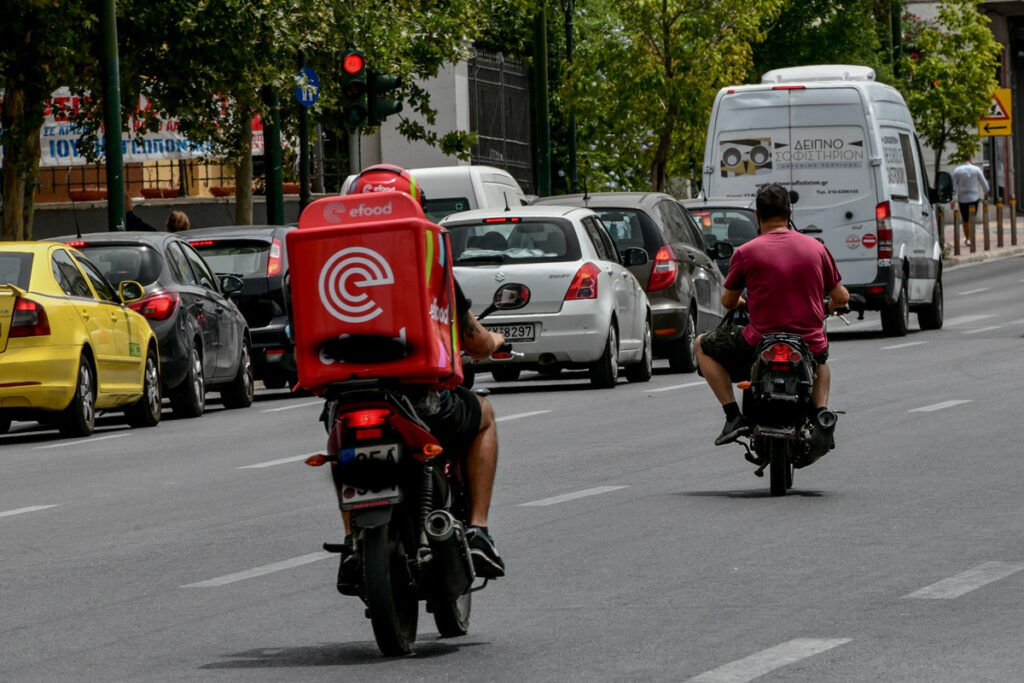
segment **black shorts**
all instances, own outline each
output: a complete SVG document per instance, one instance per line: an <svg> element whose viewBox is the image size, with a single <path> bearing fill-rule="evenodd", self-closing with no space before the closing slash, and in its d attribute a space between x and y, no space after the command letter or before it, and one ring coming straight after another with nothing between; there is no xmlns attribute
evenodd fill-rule
<svg viewBox="0 0 1024 683"><path fill-rule="evenodd" d="M961 216L961 220L964 221L968 220L970 216L970 210L973 206L976 216L980 199L975 201L966 203L962 202L959 203L959 208Z"/></svg>
<svg viewBox="0 0 1024 683"><path fill-rule="evenodd" d="M464 453L480 431L482 415L480 401L476 395L464 387L459 387L453 390L440 392L440 410L432 416L423 418L425 422L445 450L451 453Z"/></svg>
<svg viewBox="0 0 1024 683"><path fill-rule="evenodd" d="M750 379L750 372L755 359L756 349L748 344L743 336L743 326L735 325L723 325L701 336L701 348L705 354L720 363L728 371L733 382L746 381ZM823 353L814 355L814 359L817 364L826 364L828 357L828 348Z"/></svg>

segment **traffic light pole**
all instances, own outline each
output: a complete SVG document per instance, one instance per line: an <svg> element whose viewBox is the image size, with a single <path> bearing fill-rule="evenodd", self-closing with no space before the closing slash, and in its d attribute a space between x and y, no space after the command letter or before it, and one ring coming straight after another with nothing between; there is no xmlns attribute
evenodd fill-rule
<svg viewBox="0 0 1024 683"><path fill-rule="evenodd" d="M550 126L548 100L547 55L547 32L546 11L542 8L534 19L534 91L537 156L537 194L542 197L551 195L551 159Z"/></svg>
<svg viewBox="0 0 1024 683"><path fill-rule="evenodd" d="M361 171L360 148L360 137L361 127L348 130L348 146L349 168L350 174L356 175Z"/></svg>
<svg viewBox="0 0 1024 683"><path fill-rule="evenodd" d="M101 55L104 126L105 130L104 141L108 210L108 230L113 231L125 231L125 197L122 143L122 126L119 81L119 66L116 21L116 7L115 0L103 0L101 8Z"/></svg>

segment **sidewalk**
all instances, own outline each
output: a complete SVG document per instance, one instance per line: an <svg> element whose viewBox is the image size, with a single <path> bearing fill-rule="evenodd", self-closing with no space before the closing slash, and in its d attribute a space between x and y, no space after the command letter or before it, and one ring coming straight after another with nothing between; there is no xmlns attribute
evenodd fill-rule
<svg viewBox="0 0 1024 683"><path fill-rule="evenodd" d="M954 245L954 220L953 211L945 207L939 218L943 227L944 237L943 263L947 266L952 266L1024 254L1024 216L1016 216L1017 245L1012 245L1009 209L1004 206L1002 218L1003 247L998 246L998 226L996 206L988 205L988 250L985 249L985 232L982 228L982 216L975 217L973 229L976 234L971 246L964 245L962 228L958 231L960 236L959 250Z"/></svg>

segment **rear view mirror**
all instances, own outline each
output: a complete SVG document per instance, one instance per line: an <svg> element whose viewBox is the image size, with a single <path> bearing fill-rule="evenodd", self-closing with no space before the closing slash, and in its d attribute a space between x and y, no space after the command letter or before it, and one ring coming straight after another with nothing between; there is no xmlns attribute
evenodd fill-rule
<svg viewBox="0 0 1024 683"><path fill-rule="evenodd" d="M945 171L939 171L936 177L936 187L931 189L929 199L932 204L947 203L951 201L953 192L952 179L949 173Z"/></svg>
<svg viewBox="0 0 1024 683"><path fill-rule="evenodd" d="M627 267L644 265L649 262L649 256L643 248L627 248L621 257L622 261L622 264Z"/></svg>
<svg viewBox="0 0 1024 683"><path fill-rule="evenodd" d="M734 246L730 243L726 241L717 241L709 250L710 254L713 258L720 259L727 259L731 257L735 250Z"/></svg>
<svg viewBox="0 0 1024 683"><path fill-rule="evenodd" d="M139 282L131 280L124 280L118 286L118 292L123 303L130 303L142 299L145 295L145 291L143 286Z"/></svg>
<svg viewBox="0 0 1024 683"><path fill-rule="evenodd" d="M222 292L229 297L240 292L245 284L242 279L235 275L222 275L220 278L220 284Z"/></svg>

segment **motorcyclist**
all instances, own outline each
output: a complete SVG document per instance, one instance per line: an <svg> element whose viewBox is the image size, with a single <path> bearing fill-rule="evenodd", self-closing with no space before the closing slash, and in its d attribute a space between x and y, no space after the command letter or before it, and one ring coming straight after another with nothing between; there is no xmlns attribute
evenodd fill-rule
<svg viewBox="0 0 1024 683"><path fill-rule="evenodd" d="M749 304L749 325L723 325L696 338L696 353L701 371L726 414L726 422L714 445L724 445L749 432L751 427L737 404L733 391L731 378L747 376L754 360L756 346L763 334L774 332L796 333L805 339L818 364L810 398L817 413L827 409L830 385L830 372L827 365L828 343L823 324L825 313L824 295L828 296L829 314L849 303L849 293L841 283L837 266L825 246L815 239L791 229L791 207L789 193L783 186L773 183L762 187L756 195L756 211L760 229L760 235L736 249L731 259L721 300L724 307L731 310ZM747 292L746 301L741 294L745 288Z"/></svg>
<svg viewBox="0 0 1024 683"><path fill-rule="evenodd" d="M466 533L475 572L478 577L493 578L504 576L505 565L496 548L487 525L498 455L497 431L493 408L487 400L463 387L452 390L429 392L425 390L411 392L417 399L417 412L447 451L464 454L463 472L469 498L469 517ZM470 310L470 304L455 279L456 312L461 349L477 360L486 359L506 342L503 335L485 330ZM363 169L349 188L349 194L385 191L397 191L407 193L422 204L424 200L422 190L408 171L398 166L379 164ZM350 551L353 547L348 518L343 512L346 531L346 546L350 552L343 553L338 579L338 590L348 594L359 580L359 568ZM339 480L334 476L335 488L341 502Z"/></svg>

